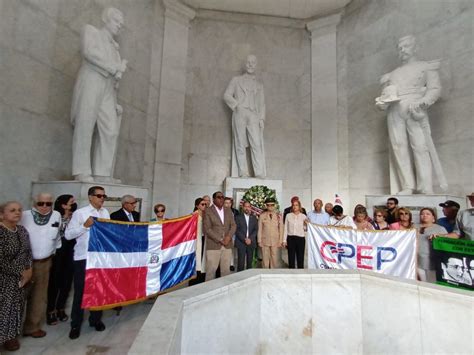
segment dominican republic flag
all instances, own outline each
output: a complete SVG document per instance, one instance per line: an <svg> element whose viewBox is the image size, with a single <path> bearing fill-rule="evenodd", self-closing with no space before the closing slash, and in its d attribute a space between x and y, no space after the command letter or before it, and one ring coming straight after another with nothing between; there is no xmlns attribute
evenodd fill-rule
<svg viewBox="0 0 474 355"><path fill-rule="evenodd" d="M195 253L198 215L195 214L161 222L139 223L123 222L101 219L97 219L91 227L87 257L85 283L82 304L82 308L95 310L112 308L118 306L139 302L150 296L164 291L194 276L196 272L196 260Z"/></svg>

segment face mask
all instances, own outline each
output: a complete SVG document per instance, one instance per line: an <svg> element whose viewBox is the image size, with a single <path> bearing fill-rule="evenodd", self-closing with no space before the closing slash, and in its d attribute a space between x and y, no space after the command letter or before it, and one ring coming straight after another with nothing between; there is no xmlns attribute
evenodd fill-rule
<svg viewBox="0 0 474 355"><path fill-rule="evenodd" d="M77 208L77 203L73 203L72 205L71 203L71 213L75 211Z"/></svg>

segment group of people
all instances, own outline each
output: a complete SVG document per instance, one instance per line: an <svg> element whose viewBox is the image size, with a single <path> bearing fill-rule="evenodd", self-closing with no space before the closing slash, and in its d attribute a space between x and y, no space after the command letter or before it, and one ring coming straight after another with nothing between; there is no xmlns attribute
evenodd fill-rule
<svg viewBox="0 0 474 355"><path fill-rule="evenodd" d="M132 195L124 195L121 200L122 208L110 214L103 205L107 196L104 187L92 186L88 191L89 204L78 209L73 195L60 195L54 202L51 193L41 193L34 197L32 209L23 211L20 202L10 201L0 205L0 283L2 291L0 295L0 342L6 350L13 351L20 348L18 335L42 338L47 334L42 328L45 318L48 325L54 325L69 320L65 307L73 282L75 287L70 315L71 321L70 339L75 339L80 336L84 313L81 304L84 287L89 231L94 222L94 217L132 222L140 222L140 214L135 210L138 200ZM282 214L277 211L275 199L269 198L265 201L265 209L258 217L253 214L251 203L243 201L240 211L234 208L232 199L218 190L213 195L200 197L195 200L194 213L198 214L198 225L196 249L196 278L190 281L191 285L227 275L234 269L234 249L237 255L237 271L251 268L258 264L263 268L277 268L281 266L279 252L284 247L288 251L288 268L304 268L307 223L335 226L360 230L397 230L415 228L410 210L399 206L396 197L388 198L385 208L374 208L373 218L368 216L367 209L362 205L356 205L353 216L345 215L342 205L328 203L324 205L322 199L315 199L312 210L308 212L303 208L297 195L291 199L291 204ZM474 192L469 197L471 207L461 212L459 203L449 200L439 205L443 208L444 218L437 219L436 210L430 207L421 208L418 230L418 280L434 282L436 278L431 242L435 237L462 238L474 241ZM101 311L90 311L88 324L97 331L105 330ZM157 203L153 209L156 216L152 221L165 221L165 204ZM448 262L445 272L454 278L460 270Z"/></svg>

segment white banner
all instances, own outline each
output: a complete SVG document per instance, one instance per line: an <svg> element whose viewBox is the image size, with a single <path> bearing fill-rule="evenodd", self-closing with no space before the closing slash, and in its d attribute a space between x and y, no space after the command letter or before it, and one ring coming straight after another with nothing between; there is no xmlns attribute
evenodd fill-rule
<svg viewBox="0 0 474 355"><path fill-rule="evenodd" d="M367 231L347 229L338 227L317 225L308 223L308 269L354 269L367 270L404 278L415 279L416 257L416 229L405 230Z"/></svg>

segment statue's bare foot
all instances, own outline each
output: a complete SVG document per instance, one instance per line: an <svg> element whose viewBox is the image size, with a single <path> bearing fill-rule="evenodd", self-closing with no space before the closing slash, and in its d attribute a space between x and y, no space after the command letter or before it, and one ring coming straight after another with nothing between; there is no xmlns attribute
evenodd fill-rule
<svg viewBox="0 0 474 355"><path fill-rule="evenodd" d="M404 189L400 191L396 194L399 195L411 195L413 194L413 190L411 189Z"/></svg>
<svg viewBox="0 0 474 355"><path fill-rule="evenodd" d="M77 174L79 175L74 175L74 179L77 181L86 182L94 182L94 178L90 175L86 174Z"/></svg>

